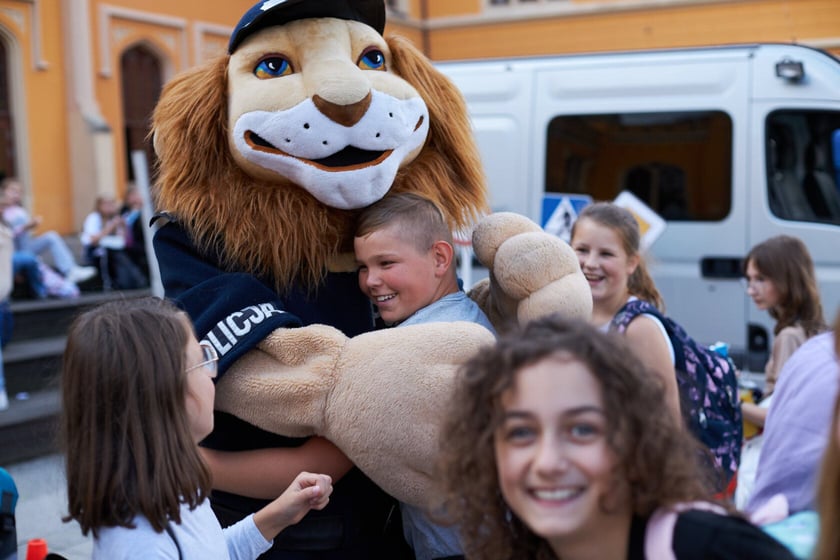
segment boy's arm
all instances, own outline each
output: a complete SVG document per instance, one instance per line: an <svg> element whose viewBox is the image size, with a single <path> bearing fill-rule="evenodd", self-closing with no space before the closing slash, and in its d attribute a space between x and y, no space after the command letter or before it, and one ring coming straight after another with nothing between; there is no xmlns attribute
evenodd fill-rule
<svg viewBox="0 0 840 560"><path fill-rule="evenodd" d="M215 450L201 447L200 451L210 467L213 474L213 488L220 490L253 498L274 499L284 491L302 471L317 472L329 475L335 483L346 474L353 466L349 459L331 442L321 437L312 437L299 447L283 448L268 448L236 452Z"/></svg>

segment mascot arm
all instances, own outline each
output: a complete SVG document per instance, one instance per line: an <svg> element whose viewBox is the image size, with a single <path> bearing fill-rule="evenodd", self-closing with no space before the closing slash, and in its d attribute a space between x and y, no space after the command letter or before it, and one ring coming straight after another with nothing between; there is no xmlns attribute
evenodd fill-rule
<svg viewBox="0 0 840 560"><path fill-rule="evenodd" d="M280 327L299 327L302 323L296 316L287 312L277 294L250 274L224 272L210 260L199 253L182 229L173 221L158 230L155 236L155 251L159 264L166 296L175 299L190 316L198 337L211 343L219 355L219 372L221 377L233 363L257 345L274 330Z"/></svg>
<svg viewBox="0 0 840 560"><path fill-rule="evenodd" d="M516 323L523 324L534 318L554 313L560 313L567 317L589 319L592 311L592 299L588 283L581 271L577 257L569 245L558 237L546 233L535 223L523 216L514 213L500 212L485 217L476 226L473 233L473 248L478 259L490 272L489 278L478 283L471 289L470 294L486 314L498 332L508 330Z"/></svg>
<svg viewBox="0 0 840 560"><path fill-rule="evenodd" d="M200 255L182 229L173 221L158 229L155 238L155 248L167 297L176 298L190 316L199 337L212 343L220 356L219 370L222 374L237 360L254 348L271 332L280 327L298 327L301 323L297 317L283 311L281 302L275 294L251 275L226 273L210 261ZM353 466L346 457L334 444L322 438L311 438L298 445L243 451L224 451L202 448L214 475L214 486L218 489L254 498L273 499L281 493L302 470L330 474L336 482Z"/></svg>
<svg viewBox="0 0 840 560"><path fill-rule="evenodd" d="M458 368L479 350L494 343L494 336L485 328L473 323L430 323L376 331L349 338L330 326L314 325L298 329L278 329L260 345L260 351L251 352L235 364L217 386L216 407L265 429L282 433L308 429L332 441L370 478L386 492L401 501L427 508L437 496L432 474L438 452L440 420L446 413Z"/></svg>

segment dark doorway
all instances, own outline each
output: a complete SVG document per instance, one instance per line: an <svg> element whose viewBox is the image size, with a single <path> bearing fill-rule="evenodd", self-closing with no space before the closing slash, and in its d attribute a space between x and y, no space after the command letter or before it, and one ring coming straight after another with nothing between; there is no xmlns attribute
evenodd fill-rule
<svg viewBox="0 0 840 560"><path fill-rule="evenodd" d="M154 181L155 157L151 143L147 139L151 126L151 116L161 91L163 78L160 58L152 51L141 44L127 50L122 54L120 63L125 132L126 165L128 180L135 181L130 154L136 150L145 150L151 178Z"/></svg>
<svg viewBox="0 0 840 560"><path fill-rule="evenodd" d="M13 108L10 103L9 87L10 79L10 66L8 58L8 50L4 42L0 39L0 176L5 177L17 176L16 161L16 152L14 136Z"/></svg>

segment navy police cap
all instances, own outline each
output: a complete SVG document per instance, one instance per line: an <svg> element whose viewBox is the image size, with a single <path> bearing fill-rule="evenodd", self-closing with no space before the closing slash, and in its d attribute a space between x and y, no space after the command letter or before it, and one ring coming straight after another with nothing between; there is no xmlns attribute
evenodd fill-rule
<svg viewBox="0 0 840 560"><path fill-rule="evenodd" d="M229 42L228 53L232 54L245 39L254 33L265 28L307 18L327 17L357 21L372 27L380 34L384 32L385 18L384 0L261 0L246 12L235 27Z"/></svg>

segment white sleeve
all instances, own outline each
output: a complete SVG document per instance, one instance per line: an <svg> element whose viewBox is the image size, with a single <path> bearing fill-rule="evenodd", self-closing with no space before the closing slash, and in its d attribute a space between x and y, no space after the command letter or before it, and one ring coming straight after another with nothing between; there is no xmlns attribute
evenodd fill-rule
<svg viewBox="0 0 840 560"><path fill-rule="evenodd" d="M267 541L261 534L254 521L254 515L252 514L229 527L223 529L225 539L231 560L253 560L266 551L272 546L273 541Z"/></svg>
<svg viewBox="0 0 840 560"><path fill-rule="evenodd" d="M88 214L83 223L83 227L80 236L81 243L86 246L91 245L92 237L100 232L103 226L101 218L99 214L95 212Z"/></svg>

